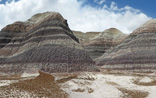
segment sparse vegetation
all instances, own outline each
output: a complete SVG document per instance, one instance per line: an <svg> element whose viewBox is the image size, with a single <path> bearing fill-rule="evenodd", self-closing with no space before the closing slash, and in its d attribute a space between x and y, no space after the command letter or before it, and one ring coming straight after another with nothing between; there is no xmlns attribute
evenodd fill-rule
<svg viewBox="0 0 156 98"><path fill-rule="evenodd" d="M88 88L88 93L91 93L95 91L91 88Z"/></svg>
<svg viewBox="0 0 156 98"><path fill-rule="evenodd" d="M0 75L0 80L18 80L22 78L18 75L2 75L1 77Z"/></svg>
<svg viewBox="0 0 156 98"><path fill-rule="evenodd" d="M29 94L29 96L34 97L39 97L39 98L43 97L58 98L68 98L68 94L67 94L62 90L60 88L55 82L54 84L54 77L51 75L44 73L40 72L40 75L34 79L20 81L16 83L11 84L8 86L6 86L0 87L0 96L5 96L14 97L18 98L16 97L21 97L21 95L23 95L26 91L26 94Z"/></svg>
<svg viewBox="0 0 156 98"><path fill-rule="evenodd" d="M124 95L120 97L123 98L146 98L148 96L148 92L146 92L135 90L131 90L123 88L118 88L123 94Z"/></svg>
<svg viewBox="0 0 156 98"><path fill-rule="evenodd" d="M79 88L71 91L78 92L84 92L86 90L84 89Z"/></svg>
<svg viewBox="0 0 156 98"><path fill-rule="evenodd" d="M22 78L18 76L0 76L0 81L5 84L5 80L10 81L15 81L16 79L16 82L9 82L10 85L0 86L0 98L3 97L14 97L24 98L22 97L31 98L36 98L36 97L40 98L44 97L51 98L68 98L72 92L76 95L81 93L83 96L83 93L89 95L97 96L97 93L102 95L103 92L109 92L105 94L107 95L105 96L112 96L108 94L117 94L114 96L118 96L118 98L146 98L148 95L151 96L151 91L147 91L148 87L152 90L154 90L149 86L156 86L155 76L153 73L152 76L147 73L140 73L143 75L136 75L136 73L130 74L126 76L126 73L122 74L98 73L76 73L68 74L70 73L57 74L57 73L52 75L46 73L40 72L40 75L36 77L30 77ZM133 86L137 86L136 88ZM96 90L100 90L97 92ZM102 98L104 97L100 97L98 98ZM126 77L125 78L125 79L122 78Z"/></svg>
<svg viewBox="0 0 156 98"><path fill-rule="evenodd" d="M139 78L133 81L133 83L137 85L148 86L156 86L156 79L152 78L150 79L154 79L152 81L148 82L140 82L140 79Z"/></svg>
<svg viewBox="0 0 156 98"><path fill-rule="evenodd" d="M107 84L119 86L120 85L114 82L108 81L106 81Z"/></svg>

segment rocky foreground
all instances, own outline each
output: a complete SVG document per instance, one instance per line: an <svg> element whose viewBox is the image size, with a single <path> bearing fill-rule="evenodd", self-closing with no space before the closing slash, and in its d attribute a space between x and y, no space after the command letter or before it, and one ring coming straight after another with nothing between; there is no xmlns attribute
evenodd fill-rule
<svg viewBox="0 0 156 98"><path fill-rule="evenodd" d="M23 76L0 76L0 97L4 98L5 97L10 98L8 97L28 98L32 98L36 97L43 98L41 97L52 98L103 98L155 98L156 94L155 95L156 85L156 73L133 73L129 72L125 73L115 72L108 71L110 72L93 73L93 72L69 74L65 73L61 74L48 74L41 72L40 71L40 75L36 76L30 76L33 74L29 74L29 78L26 74L21 75Z"/></svg>

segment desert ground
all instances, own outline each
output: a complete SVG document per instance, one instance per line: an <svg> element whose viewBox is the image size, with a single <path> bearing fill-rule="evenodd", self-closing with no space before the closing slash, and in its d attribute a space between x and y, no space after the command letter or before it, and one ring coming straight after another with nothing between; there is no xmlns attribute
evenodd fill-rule
<svg viewBox="0 0 156 98"><path fill-rule="evenodd" d="M30 98L61 98L155 98L156 94L155 92L156 90L156 73L154 72L148 72L144 73L138 72L122 72L106 71L102 71L104 72L91 73L93 72L78 73L74 73L68 74L70 73L54 74L49 74L41 72L37 74L27 74L25 73L19 76L15 75L10 76L6 75L1 75L0 78L0 98Z"/></svg>

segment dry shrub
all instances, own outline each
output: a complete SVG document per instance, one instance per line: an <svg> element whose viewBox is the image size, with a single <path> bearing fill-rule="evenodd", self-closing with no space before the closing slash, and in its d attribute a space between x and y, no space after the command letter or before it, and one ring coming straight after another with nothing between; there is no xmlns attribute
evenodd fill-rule
<svg viewBox="0 0 156 98"><path fill-rule="evenodd" d="M149 93L147 92L140 91L136 90L130 90L123 88L118 88L123 94L124 95L120 97L123 98L146 98L147 97Z"/></svg>
<svg viewBox="0 0 156 98"><path fill-rule="evenodd" d="M133 80L133 83L137 85L146 86L156 86L156 80L152 79L154 80L150 82L140 82L138 78L137 80Z"/></svg>
<svg viewBox="0 0 156 98"><path fill-rule="evenodd" d="M95 91L91 88L86 88L88 89L88 93L91 93Z"/></svg>
<svg viewBox="0 0 156 98"><path fill-rule="evenodd" d="M2 75L1 77L0 75L0 80L17 80L21 79L20 75Z"/></svg>
<svg viewBox="0 0 156 98"><path fill-rule="evenodd" d="M71 91L78 92L84 92L86 90L84 89L79 88Z"/></svg>
<svg viewBox="0 0 156 98"><path fill-rule="evenodd" d="M108 81L106 81L107 84L119 86L120 85L114 82Z"/></svg>

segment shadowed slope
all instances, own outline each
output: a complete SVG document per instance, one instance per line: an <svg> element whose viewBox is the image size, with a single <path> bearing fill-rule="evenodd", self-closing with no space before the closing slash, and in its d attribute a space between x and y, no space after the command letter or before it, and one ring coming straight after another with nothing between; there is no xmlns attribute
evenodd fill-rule
<svg viewBox="0 0 156 98"><path fill-rule="evenodd" d="M119 44L127 35L122 33L122 32L115 28L109 28L111 29L106 29L106 30L98 34L87 43L86 43L83 45L85 50L86 50L89 55L94 59L101 56L107 51L113 47Z"/></svg>

